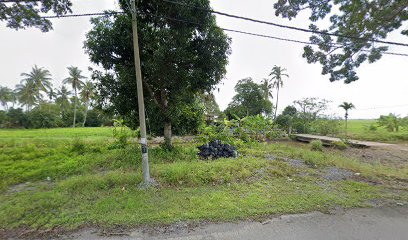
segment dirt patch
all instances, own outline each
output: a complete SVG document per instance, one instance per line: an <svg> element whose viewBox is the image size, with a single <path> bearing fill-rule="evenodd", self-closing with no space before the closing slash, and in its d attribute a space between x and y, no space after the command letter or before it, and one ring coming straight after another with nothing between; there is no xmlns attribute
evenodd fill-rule
<svg viewBox="0 0 408 240"><path fill-rule="evenodd" d="M400 148L394 147L370 147L372 148L360 149L350 148L344 151L338 151L344 156L349 157L356 158L363 162L372 164L376 164L380 163L381 164L389 167L402 168L408 166L408 151Z"/></svg>

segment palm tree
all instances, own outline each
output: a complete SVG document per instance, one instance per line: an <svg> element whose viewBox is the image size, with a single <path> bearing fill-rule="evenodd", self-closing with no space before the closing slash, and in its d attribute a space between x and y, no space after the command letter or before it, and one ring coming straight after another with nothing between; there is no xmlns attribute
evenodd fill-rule
<svg viewBox="0 0 408 240"><path fill-rule="evenodd" d="M34 105L41 99L41 95L40 93L36 87L33 81L27 81L27 82L16 85L16 89L15 90L18 100L22 106L26 106L26 111L29 112Z"/></svg>
<svg viewBox="0 0 408 240"><path fill-rule="evenodd" d="M76 116L77 100L78 96L77 95L77 91L81 89L84 84L85 83L80 80L85 79L85 76L82 76L81 73L83 72L76 67L72 66L67 68L69 72L69 77L63 80L63 83L66 84L70 84L71 86L74 90L75 95L74 104L74 111L73 128L75 128L76 120Z"/></svg>
<svg viewBox="0 0 408 240"><path fill-rule="evenodd" d="M57 98L57 92L53 89L52 88L50 89L49 90L47 94L50 101L51 102L55 99Z"/></svg>
<svg viewBox="0 0 408 240"><path fill-rule="evenodd" d="M92 83L93 82L87 81L84 85L82 90L80 94L82 100L85 104L85 110L83 124L82 126L85 127L85 126L87 115L89 103L92 98L94 94L94 87Z"/></svg>
<svg viewBox="0 0 408 240"><path fill-rule="evenodd" d="M47 69L39 68L36 64L32 69L30 73L22 73L21 76L26 78L23 78L20 83L34 82L32 84L34 85L37 91L47 93L52 89L51 76L50 72Z"/></svg>
<svg viewBox="0 0 408 240"><path fill-rule="evenodd" d="M276 119L278 107L279 93L280 88L283 87L283 77L289 77L289 75L285 73L286 71L286 69L275 65L272 69L270 74L268 75L273 77L269 80L272 82L272 88L276 88L277 90L276 99L276 103L275 110L274 119Z"/></svg>
<svg viewBox="0 0 408 240"><path fill-rule="evenodd" d="M56 103L60 106L61 110L63 116L69 104L69 96L71 93L65 86L64 84L60 89L60 90L57 91L57 94Z"/></svg>
<svg viewBox="0 0 408 240"><path fill-rule="evenodd" d="M13 93L11 89L7 87L4 87L0 86L0 101L1 105L5 108L6 112L8 109L8 103L13 101Z"/></svg>
<svg viewBox="0 0 408 240"><path fill-rule="evenodd" d="M273 91L272 93L273 88L271 84L270 83L269 79L265 79L267 78L263 79L261 86L263 91L264 91L264 99L266 100L273 99Z"/></svg>
<svg viewBox="0 0 408 240"><path fill-rule="evenodd" d="M345 111L345 135L347 139L347 129L348 115L348 111L355 108L355 106L351 103L343 102L339 107L344 109Z"/></svg>

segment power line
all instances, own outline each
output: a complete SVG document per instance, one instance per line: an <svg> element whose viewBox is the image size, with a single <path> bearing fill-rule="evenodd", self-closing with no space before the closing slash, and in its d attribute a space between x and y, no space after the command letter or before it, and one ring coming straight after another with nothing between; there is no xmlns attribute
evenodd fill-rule
<svg viewBox="0 0 408 240"><path fill-rule="evenodd" d="M80 17L97 16L106 16L113 15L122 14L125 12L121 12L111 11L110 12L106 12L100 13L102 12L96 13L92 13L74 14L58 15L48 16L44 16L41 18L48 19L63 18L76 17Z"/></svg>
<svg viewBox="0 0 408 240"><path fill-rule="evenodd" d="M263 24L270 25L277 27L283 28L300 31L311 33L318 34L333 36L359 40L366 41L368 41L380 43L392 45L403 46L408 47L408 44L404 43L388 41L358 37L345 35L341 34L325 32L326 31L319 31L302 28L291 26L276 23L262 20L235 15L223 12L213 10L205 8L194 6L187 4L179 2L168 0L161 0L164 2L175 4L199 10L224 16L239 19Z"/></svg>
<svg viewBox="0 0 408 240"><path fill-rule="evenodd" d="M218 27L225 31L236 33L253 36L265 38L278 40L283 41L303 44L318 45L320 44L316 43L304 41L279 37L268 35L250 32L239 30L224 28ZM66 18L73 17L78 17L101 16L106 16L119 14L123 14L126 12L110 11L111 12L97 13L93 13L73 14L45 16L41 18L50 19ZM165 16L161 16L150 13L147 14L154 17L163 18L173 21L181 22L191 24L204 26L204 24L200 23L183 20ZM383 52L383 54L391 55L408 57L408 54L403 53L389 52ZM365 52L369 52L371 51L365 50L361 50ZM342 45L332 45L337 47Z"/></svg>
<svg viewBox="0 0 408 240"><path fill-rule="evenodd" d="M298 43L303 44L318 45L320 44L316 43L304 41L292 39L284 38L268 35L261 34L244 31L231 29L224 28L218 27L221 29L225 31L237 33L254 36L259 37L272 39L290 42ZM203 24L195 22L188 21L165 16L160 16L153 14L148 14L155 17L161 17L174 21L198 25L202 25L203 27ZM391 52L383 52L383 54L399 56L403 56L408 57L408 54ZM364 52L371 52L368 50L361 50ZM340 45L332 45L336 47L342 46Z"/></svg>

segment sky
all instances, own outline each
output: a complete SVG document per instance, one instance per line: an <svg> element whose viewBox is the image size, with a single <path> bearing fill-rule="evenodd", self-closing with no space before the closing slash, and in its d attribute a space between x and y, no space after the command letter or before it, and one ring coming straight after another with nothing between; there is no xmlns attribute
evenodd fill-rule
<svg viewBox="0 0 408 240"><path fill-rule="evenodd" d="M331 100L331 108L328 113L343 116L343 111L337 106L345 101L353 103L357 108L350 112L350 118L358 119L377 118L383 114L394 113L403 116L408 116L408 57L391 56L387 55L374 64L363 64L357 71L360 80L350 84L345 84L341 82L329 82L329 76L321 76L321 66L317 64L308 64L302 56L304 45L228 32L228 36L232 38L231 53L225 79L216 87L220 90L215 92L216 99L221 109L225 109L235 93L234 86L240 79L251 77L259 83L266 78L274 65L286 68L289 75L280 91L278 111L304 97L316 97ZM21 80L20 73L29 72L34 64L47 69L52 73L55 87L61 86L63 79L67 77L67 67L73 65L83 70L85 75L89 77L88 67L92 66L83 48L86 33L92 28L88 17L52 19L54 30L47 33L43 33L36 29L29 29L16 31L6 28L4 24L0 24L0 85L12 88ZM275 1L267 0L248 1L244 0L211 0L211 4L214 10L294 26L306 28L309 23L307 13L302 14L292 21L275 16L273 5ZM217 16L217 22L220 27L307 41L310 36L306 33L298 32L221 16ZM116 1L110 0L73 0L73 12L77 14L118 9ZM408 39L397 32L391 34L387 40L407 43ZM391 47L390 51L408 54L408 47Z"/></svg>

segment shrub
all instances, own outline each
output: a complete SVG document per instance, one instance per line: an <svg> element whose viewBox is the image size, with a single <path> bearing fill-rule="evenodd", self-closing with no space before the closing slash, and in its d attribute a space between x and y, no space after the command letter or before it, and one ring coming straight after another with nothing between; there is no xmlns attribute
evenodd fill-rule
<svg viewBox="0 0 408 240"><path fill-rule="evenodd" d="M125 125L123 120L114 120L114 125L113 136L115 140L113 144L107 148L112 149L116 149L125 148L128 144L128 139L131 135L131 134L128 127Z"/></svg>
<svg viewBox="0 0 408 240"><path fill-rule="evenodd" d="M341 141L336 141L332 143L333 147L340 150L344 150L348 148L348 146L345 142Z"/></svg>
<svg viewBox="0 0 408 240"><path fill-rule="evenodd" d="M85 143L78 137L74 138L74 139L72 143L71 150L73 152L75 152L79 154L84 154L86 149Z"/></svg>
<svg viewBox="0 0 408 240"><path fill-rule="evenodd" d="M371 124L368 129L370 130L368 131L376 131L377 130L377 126L375 124Z"/></svg>
<svg viewBox="0 0 408 240"><path fill-rule="evenodd" d="M311 132L316 133L323 135L335 135L339 133L340 131L340 121L337 119L331 119L321 118L316 120L311 123Z"/></svg>
<svg viewBox="0 0 408 240"><path fill-rule="evenodd" d="M323 151L323 145L321 141L319 140L313 140L313 142L312 140L310 144L311 146L311 150L314 151Z"/></svg>

